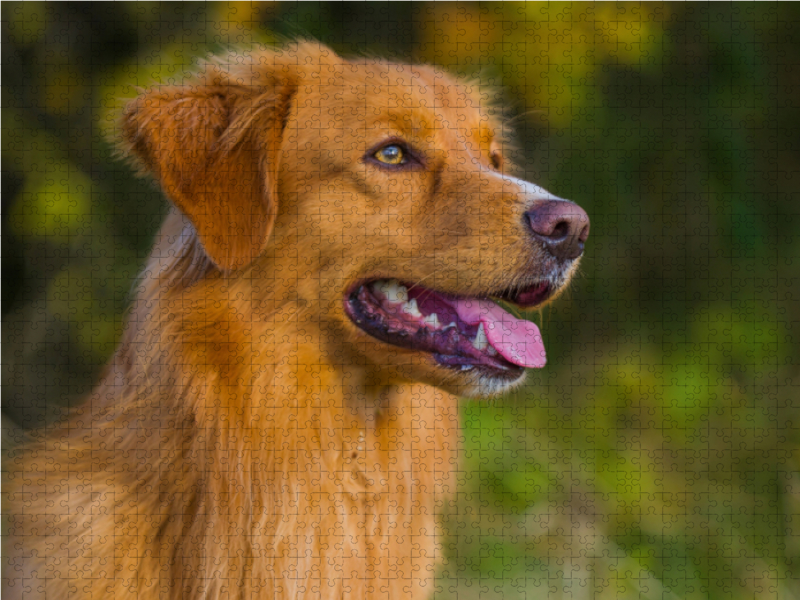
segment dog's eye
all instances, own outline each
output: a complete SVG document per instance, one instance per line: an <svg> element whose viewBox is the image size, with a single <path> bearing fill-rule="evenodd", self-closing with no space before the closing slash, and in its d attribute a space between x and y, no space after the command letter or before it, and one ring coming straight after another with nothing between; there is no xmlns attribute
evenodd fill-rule
<svg viewBox="0 0 800 600"><path fill-rule="evenodd" d="M379 149L373 156L377 161L390 165L398 165L403 164L407 161L404 150L400 145L392 144Z"/></svg>
<svg viewBox="0 0 800 600"><path fill-rule="evenodd" d="M498 170L502 167L503 161L503 157L499 151L493 151L490 155L491 164L493 168Z"/></svg>

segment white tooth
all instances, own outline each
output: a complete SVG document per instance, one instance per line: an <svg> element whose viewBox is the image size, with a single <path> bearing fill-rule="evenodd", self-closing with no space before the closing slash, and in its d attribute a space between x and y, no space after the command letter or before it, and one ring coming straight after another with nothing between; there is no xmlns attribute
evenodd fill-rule
<svg viewBox="0 0 800 600"><path fill-rule="evenodd" d="M394 302L396 301L397 287L397 282L393 280L386 283L384 290L388 300Z"/></svg>
<svg viewBox="0 0 800 600"><path fill-rule="evenodd" d="M483 322L479 326L476 336L472 343L475 348L480 351L485 350L488 345L488 340L483 327Z"/></svg>
<svg viewBox="0 0 800 600"><path fill-rule="evenodd" d="M418 318L423 317L419 310L416 300L413 299L403 305L402 310L405 313L413 317Z"/></svg>
<svg viewBox="0 0 800 600"><path fill-rule="evenodd" d="M407 302L408 300L408 289L401 285L397 287L397 294L398 302Z"/></svg>
<svg viewBox="0 0 800 600"><path fill-rule="evenodd" d="M387 285L385 289L385 293L389 301L394 303L407 302L408 298L407 289L403 286L398 284L397 280L391 280Z"/></svg>
<svg viewBox="0 0 800 600"><path fill-rule="evenodd" d="M439 322L437 313L433 313L423 318L423 323L431 326L432 328L437 329L441 326Z"/></svg>
<svg viewBox="0 0 800 600"><path fill-rule="evenodd" d="M383 295L388 297L388 282L382 280L374 283L373 285L373 289L382 293Z"/></svg>
<svg viewBox="0 0 800 600"><path fill-rule="evenodd" d="M471 365L462 365L461 367L461 371L468 371L472 369L474 367Z"/></svg>
<svg viewBox="0 0 800 600"><path fill-rule="evenodd" d="M497 356L498 354L497 350L494 347L490 346L489 347L487 350L487 353L491 356Z"/></svg>
<svg viewBox="0 0 800 600"><path fill-rule="evenodd" d="M450 323L441 330L445 331L452 328L456 328L457 326L455 322L452 322Z"/></svg>

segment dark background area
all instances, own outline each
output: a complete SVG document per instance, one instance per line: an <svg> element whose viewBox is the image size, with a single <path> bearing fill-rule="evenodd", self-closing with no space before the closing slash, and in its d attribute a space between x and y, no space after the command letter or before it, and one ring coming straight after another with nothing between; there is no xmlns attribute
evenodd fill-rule
<svg viewBox="0 0 800 600"><path fill-rule="evenodd" d="M136 86L175 79L206 53L301 36L317 38L345 55L363 53L436 64L497 87L519 138L526 177L583 206L592 218L592 231L580 273L567 296L537 315L548 350L548 367L530 374L526 389L498 401L464 403L465 447L459 494L445 512L447 561L438 582L438 598L800 598L800 407L798 371L800 220L800 4L323 3L3 3L2 14L2 399L6 431L44 425L85 394L117 343L132 285L167 206L159 191L113 156L114 114Z"/></svg>

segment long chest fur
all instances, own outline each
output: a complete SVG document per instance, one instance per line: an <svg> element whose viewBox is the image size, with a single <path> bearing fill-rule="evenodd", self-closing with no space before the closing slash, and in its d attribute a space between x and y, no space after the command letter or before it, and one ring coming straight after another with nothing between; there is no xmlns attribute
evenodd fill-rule
<svg viewBox="0 0 800 600"><path fill-rule="evenodd" d="M272 385L246 391L199 378L186 388L196 394L203 406L189 413L159 402L155 389L124 388L124 409L93 411L91 402L77 414L70 427L23 454L24 468L12 477L26 478L13 501L22 508L12 526L14 539L25 542L18 565L21 576L48 575L47 592L74 592L81 597L136 596L140 598L260 597L293 598L395 598L428 596L440 553L435 511L451 492L459 438L456 398L425 385L388 387L384 410L366 417L349 405L330 377L319 371L306 379L316 383L287 392L277 373ZM119 391L110 378L94 394L95 401ZM248 410L235 408L230 395L247 396ZM150 382L164 381L164 374Z"/></svg>

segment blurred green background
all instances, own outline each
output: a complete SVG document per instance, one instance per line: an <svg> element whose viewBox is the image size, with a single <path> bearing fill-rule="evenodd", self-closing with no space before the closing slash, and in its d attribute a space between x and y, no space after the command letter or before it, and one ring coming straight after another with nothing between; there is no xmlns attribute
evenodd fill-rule
<svg viewBox="0 0 800 600"><path fill-rule="evenodd" d="M167 205L156 189L114 158L109 142L116 107L140 85L179 78L196 57L232 46L279 42L282 37L312 36L344 53L364 52L438 64L501 89L523 148L527 177L587 208L593 227L580 275L567 296L538 316L549 352L548 368L531 373L525 391L497 401L464 403L465 453L458 495L445 511L447 561L437 582L437 598L582 598L800 599L800 400L798 392L800 237L800 4L321 3L2 3L2 377L5 426L40 426L85 393L116 344L135 277Z"/></svg>

